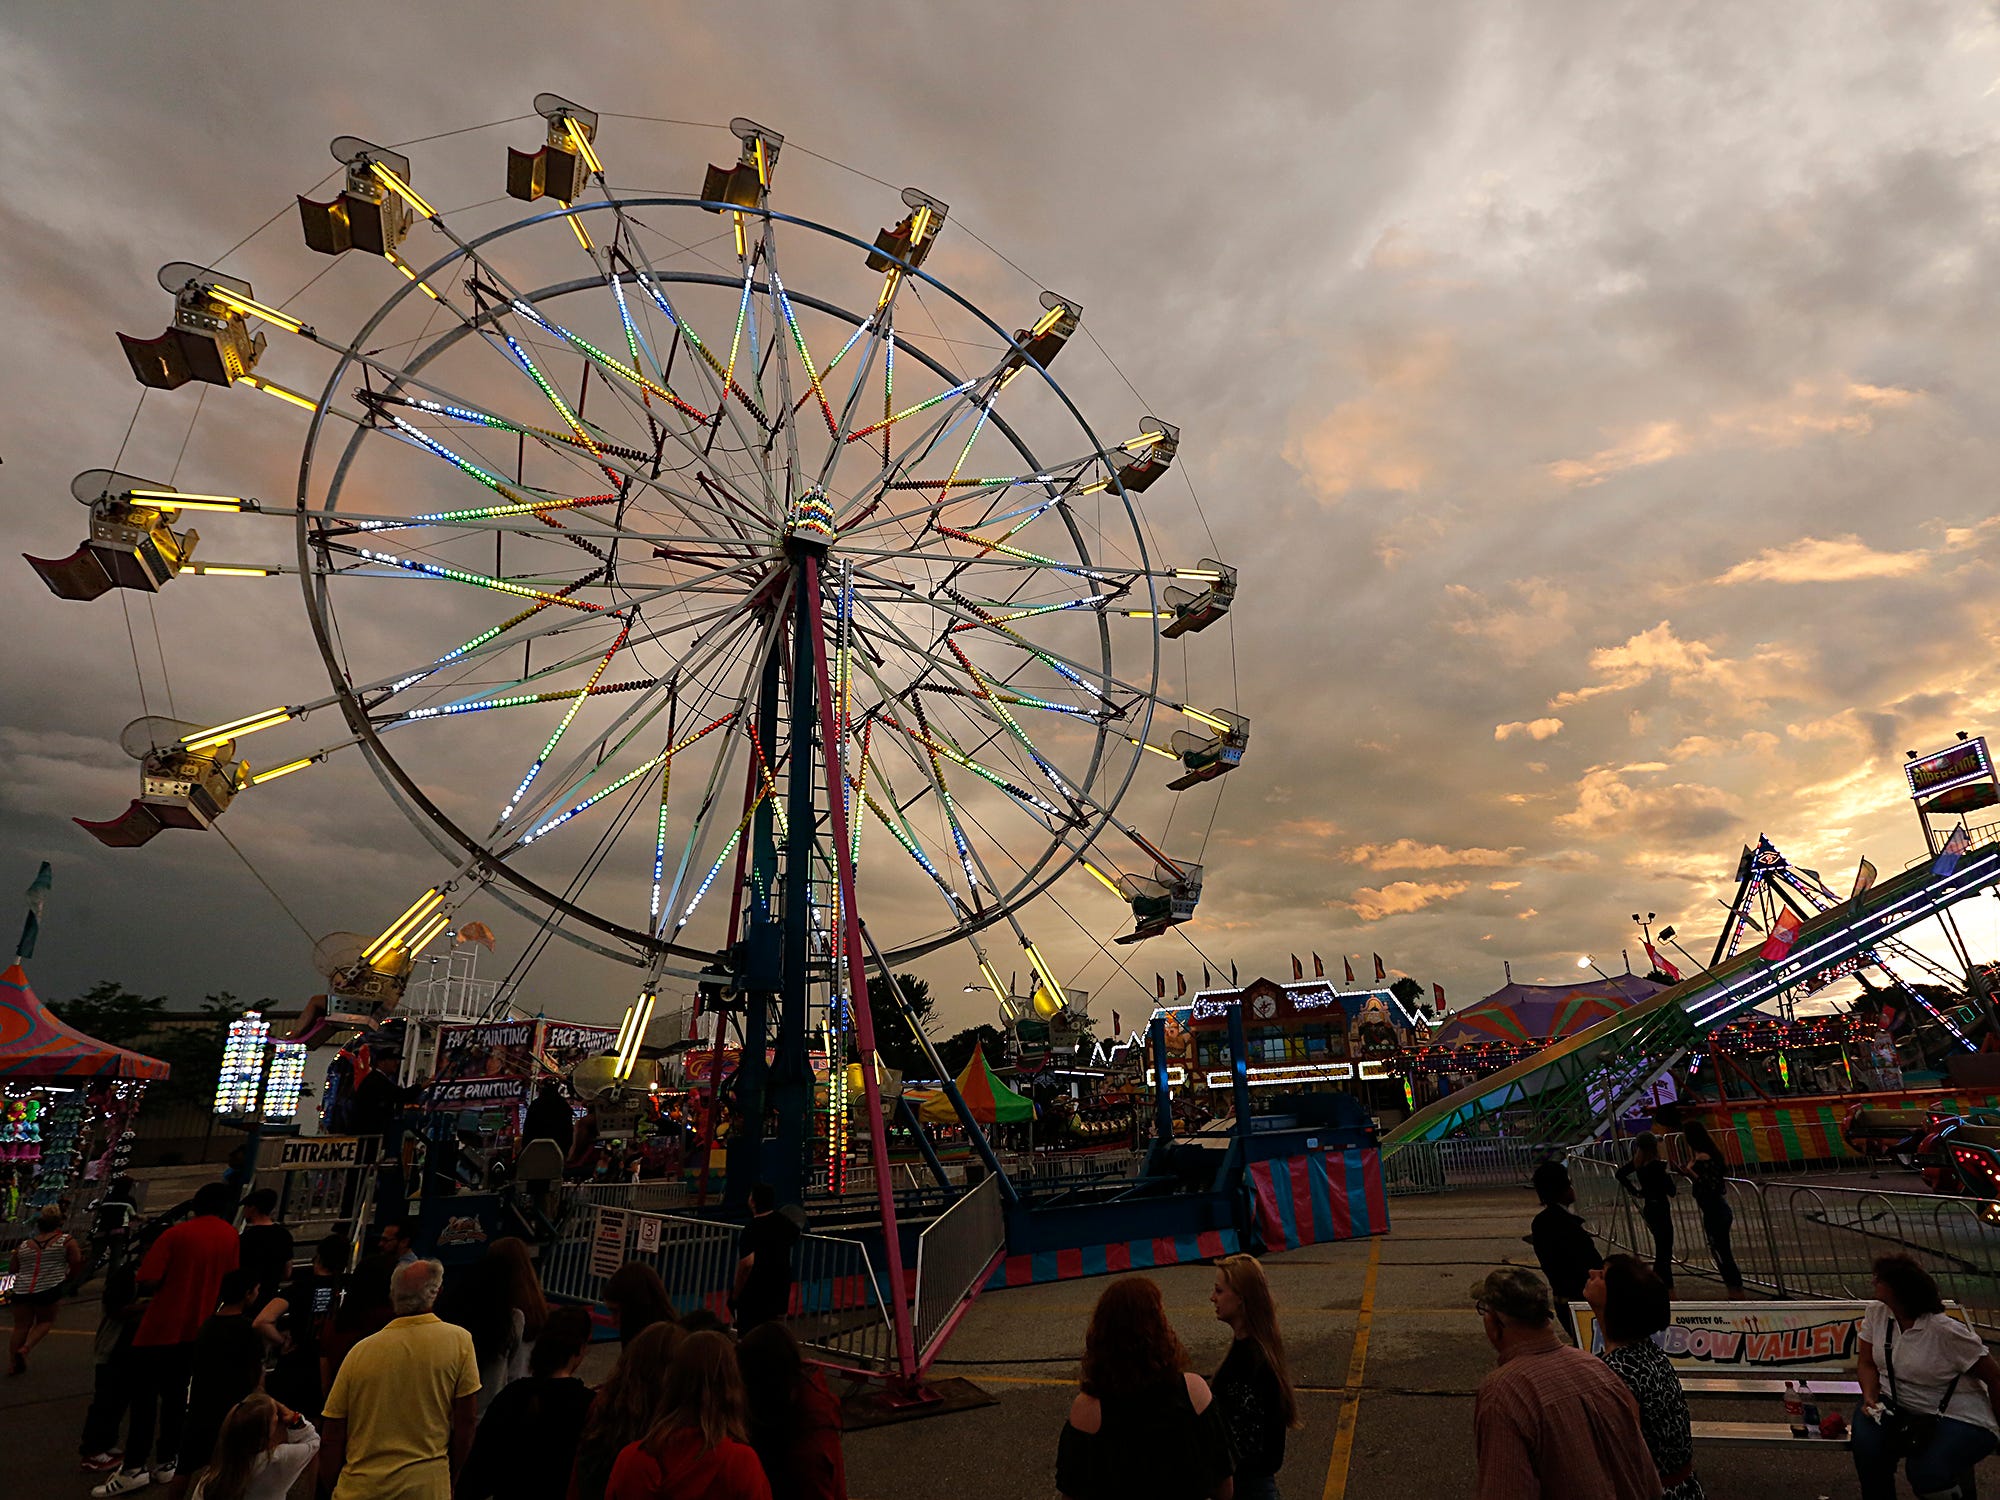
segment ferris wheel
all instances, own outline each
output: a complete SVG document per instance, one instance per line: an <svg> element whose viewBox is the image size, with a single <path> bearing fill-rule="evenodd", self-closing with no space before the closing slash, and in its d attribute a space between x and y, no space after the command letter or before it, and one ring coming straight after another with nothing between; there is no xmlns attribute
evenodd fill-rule
<svg viewBox="0 0 2000 1500"><path fill-rule="evenodd" d="M1173 849L1138 826L1134 788L1182 791L1231 772L1248 744L1249 720L1162 666L1162 643L1197 634L1229 613L1237 574L1212 557L1179 566L1156 556L1143 500L1177 456L1178 428L1148 416L1126 431L1100 432L1049 372L1081 327L1081 303L1049 291L1023 317L993 318L926 266L951 224L947 203L912 188L863 238L773 206L784 137L739 118L731 156L686 196L615 186L598 147L606 116L545 93L539 148L506 152L505 193L534 210L496 224L437 208L408 155L350 136L332 142L339 191L297 201L306 247L341 262L325 286L274 307L241 277L178 261L160 271L173 321L159 338L119 337L141 386L245 388L290 408L303 429L295 493L251 495L223 474L184 486L108 467L77 476L90 534L69 558L28 560L60 598L159 590L183 576L296 575L326 681L215 723L146 716L123 733L142 785L125 813L80 824L106 845L140 846L165 829L199 829L333 755L356 750L441 859L440 877L345 963L336 987L359 1000L393 1001L413 959L477 892L661 979L727 977L750 991L824 986L836 1012L861 983L861 915L884 966L962 943L1006 1012L1018 1007L997 953L1017 947L1053 1008L1065 992L1023 923L1033 899L1078 865L1131 907L1130 943L1191 919L1202 888L1200 849Z"/></svg>

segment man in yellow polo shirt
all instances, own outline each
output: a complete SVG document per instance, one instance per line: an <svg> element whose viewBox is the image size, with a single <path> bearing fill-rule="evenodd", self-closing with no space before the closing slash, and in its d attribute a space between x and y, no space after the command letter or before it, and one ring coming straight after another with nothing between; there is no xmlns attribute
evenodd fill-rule
<svg viewBox="0 0 2000 1500"><path fill-rule="evenodd" d="M337 1500L449 1500L456 1475L471 1447L475 1424L475 1395L481 1386L471 1334L464 1329L441 1321L431 1311L443 1281L443 1267L433 1259L398 1266L391 1281L392 1322L355 1345L343 1361L324 1406L325 1421L319 1463L319 1490Z"/></svg>

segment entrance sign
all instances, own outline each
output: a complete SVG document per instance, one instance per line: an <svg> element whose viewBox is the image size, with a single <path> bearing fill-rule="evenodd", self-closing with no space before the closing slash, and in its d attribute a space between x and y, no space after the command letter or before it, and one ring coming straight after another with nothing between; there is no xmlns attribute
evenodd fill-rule
<svg viewBox="0 0 2000 1500"><path fill-rule="evenodd" d="M316 1137L293 1137L281 1139L278 1160L267 1164L271 1169L290 1171L350 1167L359 1165L360 1137L320 1136Z"/></svg>

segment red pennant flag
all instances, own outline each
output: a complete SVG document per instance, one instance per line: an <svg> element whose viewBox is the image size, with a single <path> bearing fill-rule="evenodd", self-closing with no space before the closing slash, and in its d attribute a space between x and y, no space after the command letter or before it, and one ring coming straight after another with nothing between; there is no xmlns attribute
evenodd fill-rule
<svg viewBox="0 0 2000 1500"><path fill-rule="evenodd" d="M1343 955L1342 959L1345 976L1345 983L1350 987L1354 987L1356 980L1352 966L1347 956Z"/></svg>
<svg viewBox="0 0 2000 1500"><path fill-rule="evenodd" d="M1185 997L1187 990L1185 976L1177 970L1176 975L1176 998Z"/></svg>
<svg viewBox="0 0 2000 1500"><path fill-rule="evenodd" d="M1440 1015L1446 1014L1448 1008L1444 989L1441 984L1434 982L1432 987L1434 995L1435 1008Z"/></svg>
<svg viewBox="0 0 2000 1500"><path fill-rule="evenodd" d="M1166 996L1166 982L1163 975L1156 973L1156 997L1163 1000Z"/></svg>
<svg viewBox="0 0 2000 1500"><path fill-rule="evenodd" d="M1761 947L1761 956L1767 960L1778 961L1788 956L1803 924L1796 913L1788 908L1782 911L1774 924L1770 935Z"/></svg>
<svg viewBox="0 0 2000 1500"><path fill-rule="evenodd" d="M1315 977L1322 978L1325 976L1325 972L1323 963L1318 953L1313 953L1313 960Z"/></svg>
<svg viewBox="0 0 2000 1500"><path fill-rule="evenodd" d="M1375 978L1377 982L1386 981L1386 969L1381 957L1378 953L1372 955L1373 959Z"/></svg>
<svg viewBox="0 0 2000 1500"><path fill-rule="evenodd" d="M1645 947L1650 960L1655 968L1668 976L1670 980L1677 982L1682 978L1678 968L1663 957L1651 941L1646 941Z"/></svg>
<svg viewBox="0 0 2000 1500"><path fill-rule="evenodd" d="M1303 971L1301 963L1297 955L1293 954L1291 958L1291 963L1294 981L1302 981Z"/></svg>
<svg viewBox="0 0 2000 1500"><path fill-rule="evenodd" d="M1112 1012L1112 1030L1114 1038L1122 1035L1122 1027L1119 1013L1115 1008Z"/></svg>

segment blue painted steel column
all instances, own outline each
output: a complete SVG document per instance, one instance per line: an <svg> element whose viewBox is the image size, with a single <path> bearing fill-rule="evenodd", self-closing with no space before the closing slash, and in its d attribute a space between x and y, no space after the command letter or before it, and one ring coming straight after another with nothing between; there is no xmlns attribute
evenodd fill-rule
<svg viewBox="0 0 2000 1500"><path fill-rule="evenodd" d="M1154 1149L1156 1153L1170 1145L1173 1137L1172 1095L1168 1077L1168 1062L1164 1013L1155 1013L1149 1026L1149 1044L1155 1077L1155 1099L1156 1133Z"/></svg>
<svg viewBox="0 0 2000 1500"><path fill-rule="evenodd" d="M1232 1100L1235 1113L1234 1133L1247 1152L1250 1132L1250 1094L1247 1072L1248 1068L1247 1047L1240 1002L1227 1005L1227 1033L1230 1061Z"/></svg>

